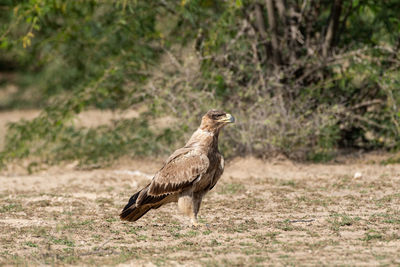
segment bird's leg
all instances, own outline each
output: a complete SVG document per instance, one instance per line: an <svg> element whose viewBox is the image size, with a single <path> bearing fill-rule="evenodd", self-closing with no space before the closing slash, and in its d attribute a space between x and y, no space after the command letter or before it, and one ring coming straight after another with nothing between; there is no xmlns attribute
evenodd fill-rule
<svg viewBox="0 0 400 267"><path fill-rule="evenodd" d="M190 217L191 224L195 227L199 226L197 215L199 211L203 195L203 194L196 193L190 192L182 192L178 199L178 210L187 216Z"/></svg>
<svg viewBox="0 0 400 267"><path fill-rule="evenodd" d="M191 218L191 224L193 225L197 224L197 219L193 211L193 204L192 193L190 192L185 192L181 194L178 199L178 210L185 215Z"/></svg>
<svg viewBox="0 0 400 267"><path fill-rule="evenodd" d="M197 219L197 215L199 211L202 199L202 195L193 194L193 206L192 204L193 211L191 215L191 221L193 226L199 226L198 220Z"/></svg>

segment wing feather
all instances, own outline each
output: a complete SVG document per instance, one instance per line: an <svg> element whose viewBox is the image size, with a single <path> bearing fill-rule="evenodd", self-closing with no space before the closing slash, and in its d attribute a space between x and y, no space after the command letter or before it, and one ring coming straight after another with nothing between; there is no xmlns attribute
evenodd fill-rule
<svg viewBox="0 0 400 267"><path fill-rule="evenodd" d="M209 166L209 161L208 156L197 150L180 149L175 152L167 161L161 170L156 173L150 185L148 194L155 196L178 192L182 189L190 185L203 174L206 172Z"/></svg>
<svg viewBox="0 0 400 267"><path fill-rule="evenodd" d="M222 155L221 154L217 154L217 155L219 159L219 163L217 167L211 184L210 185L209 190L213 189L216 184L222 175L224 171L224 159Z"/></svg>

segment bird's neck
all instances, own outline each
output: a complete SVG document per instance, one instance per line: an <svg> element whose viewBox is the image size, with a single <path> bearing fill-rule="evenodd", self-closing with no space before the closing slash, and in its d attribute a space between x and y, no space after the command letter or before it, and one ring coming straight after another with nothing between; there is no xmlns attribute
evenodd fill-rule
<svg viewBox="0 0 400 267"><path fill-rule="evenodd" d="M202 149L207 149L218 150L218 141L219 131L209 131L198 128L193 134L189 140L186 145L186 147L198 147Z"/></svg>

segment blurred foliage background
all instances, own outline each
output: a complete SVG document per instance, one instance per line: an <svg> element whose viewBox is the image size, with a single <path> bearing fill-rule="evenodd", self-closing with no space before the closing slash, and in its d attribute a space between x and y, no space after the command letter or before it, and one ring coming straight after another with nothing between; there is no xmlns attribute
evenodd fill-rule
<svg viewBox="0 0 400 267"><path fill-rule="evenodd" d="M280 154L296 160L327 161L344 151L384 149L390 151L398 151L400 143L400 57L400 0L312 0L168 0L67 1L57 0L2 0L0 4L0 92L14 89L0 100L0 110L33 108L43 110L34 120L24 120L9 124L4 145L0 154L0 165L23 158L30 158L33 164L51 164L67 160L78 160L81 165L103 164L123 155L163 155L182 145L198 125L202 114L212 107L229 111L237 117L237 124L223 132L221 148L226 156L251 155L264 158ZM81 112L92 109L119 112L137 109L141 113L134 118L114 120L111 124L85 128L74 123L74 118Z"/></svg>

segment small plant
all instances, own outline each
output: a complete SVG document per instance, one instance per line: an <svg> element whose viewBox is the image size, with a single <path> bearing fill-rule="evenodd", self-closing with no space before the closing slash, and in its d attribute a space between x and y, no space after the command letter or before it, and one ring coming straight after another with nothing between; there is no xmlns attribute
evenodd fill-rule
<svg viewBox="0 0 400 267"><path fill-rule="evenodd" d="M338 233L341 227L350 226L354 224L361 219L358 217L351 217L345 214L334 213L330 215L330 219L328 219L328 221L331 225L331 229L335 232Z"/></svg>
<svg viewBox="0 0 400 267"><path fill-rule="evenodd" d="M382 234L376 231L371 229L372 230L368 230L365 234L364 238L362 238L363 241L367 241L368 242L374 240L381 240L385 237Z"/></svg>
<svg viewBox="0 0 400 267"><path fill-rule="evenodd" d="M38 245L30 241L26 242L25 241L25 245L27 245L29 247L38 247Z"/></svg>
<svg viewBox="0 0 400 267"><path fill-rule="evenodd" d="M18 203L12 203L10 204L4 205L0 207L0 213L16 212L21 211L23 210L22 205Z"/></svg>
<svg viewBox="0 0 400 267"><path fill-rule="evenodd" d="M65 245L70 247L74 247L75 246L74 242L69 240L66 238L62 238L50 237L51 242L54 244Z"/></svg>

